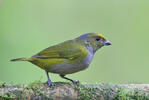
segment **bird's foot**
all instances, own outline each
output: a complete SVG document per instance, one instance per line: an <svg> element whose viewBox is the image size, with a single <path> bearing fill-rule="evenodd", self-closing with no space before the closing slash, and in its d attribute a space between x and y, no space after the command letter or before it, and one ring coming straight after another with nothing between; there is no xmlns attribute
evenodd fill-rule
<svg viewBox="0 0 149 100"><path fill-rule="evenodd" d="M72 80L72 83L75 85L79 85L80 83L80 81L78 80Z"/></svg>
<svg viewBox="0 0 149 100"><path fill-rule="evenodd" d="M54 82L48 81L47 82L48 86L54 86Z"/></svg>

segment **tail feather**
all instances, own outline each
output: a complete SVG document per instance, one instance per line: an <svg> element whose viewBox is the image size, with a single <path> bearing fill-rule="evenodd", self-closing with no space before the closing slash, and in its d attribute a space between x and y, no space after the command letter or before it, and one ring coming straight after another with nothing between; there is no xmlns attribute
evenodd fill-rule
<svg viewBox="0 0 149 100"><path fill-rule="evenodd" d="M31 61L31 58L18 58L10 60L11 61Z"/></svg>

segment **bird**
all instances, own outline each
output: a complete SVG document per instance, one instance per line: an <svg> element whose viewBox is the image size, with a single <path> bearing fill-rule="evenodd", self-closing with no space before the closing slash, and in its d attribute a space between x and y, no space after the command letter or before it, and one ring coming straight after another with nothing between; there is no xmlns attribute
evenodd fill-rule
<svg viewBox="0 0 149 100"><path fill-rule="evenodd" d="M52 73L59 74L60 77L70 81L75 84L75 83L79 82L77 81L66 77L67 74L71 74L87 69L92 61L93 58L96 51L100 49L102 47L111 45L111 43L110 41L105 39L105 38L102 34L96 33L88 33L84 34L71 40L68 40L63 42L56 45L51 46L30 57L26 58L25 57L23 58L12 59L11 61L28 61L44 70L45 70L47 78L47 84L50 86L54 85L54 82L52 82L49 76L49 72Z"/></svg>

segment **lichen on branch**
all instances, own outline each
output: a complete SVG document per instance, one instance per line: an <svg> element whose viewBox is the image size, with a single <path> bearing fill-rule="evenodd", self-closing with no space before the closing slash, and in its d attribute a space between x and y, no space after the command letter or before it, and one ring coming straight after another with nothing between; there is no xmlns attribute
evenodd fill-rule
<svg viewBox="0 0 149 100"><path fill-rule="evenodd" d="M54 86L50 87L45 83L43 83L39 81L36 81L27 85L25 84L16 85L14 84L0 83L0 100L2 99L3 100L149 100L149 85L147 84L121 84L117 85L111 84L81 84L75 85L70 83L60 82L56 82Z"/></svg>

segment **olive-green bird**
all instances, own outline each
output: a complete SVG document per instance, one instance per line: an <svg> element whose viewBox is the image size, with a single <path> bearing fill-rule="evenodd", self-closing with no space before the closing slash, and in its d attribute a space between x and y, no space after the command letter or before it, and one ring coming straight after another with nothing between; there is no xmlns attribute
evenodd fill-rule
<svg viewBox="0 0 149 100"><path fill-rule="evenodd" d="M96 51L103 46L111 45L110 41L106 40L103 35L96 33L87 33L85 34L80 36L74 39L66 41L62 43L49 47L45 49L33 56L28 58L23 58L13 59L10 61L28 61L36 65L46 71L46 72L48 79L48 85L53 85L53 83L50 79L48 72L59 74L62 78L72 81L74 83L76 83L76 81L65 77L65 75L74 73L86 69L90 64L93 58Z"/></svg>

